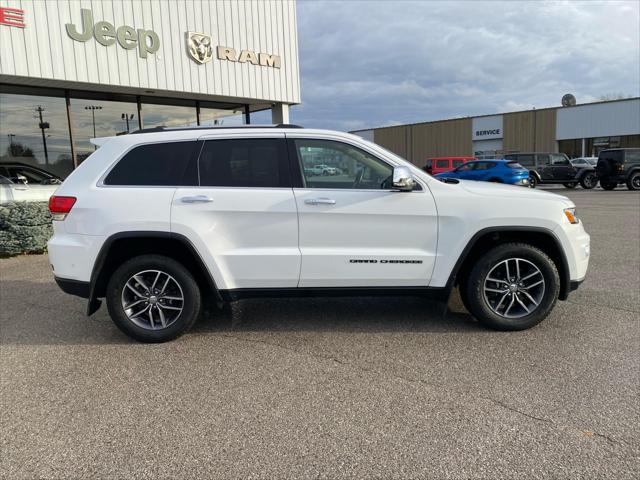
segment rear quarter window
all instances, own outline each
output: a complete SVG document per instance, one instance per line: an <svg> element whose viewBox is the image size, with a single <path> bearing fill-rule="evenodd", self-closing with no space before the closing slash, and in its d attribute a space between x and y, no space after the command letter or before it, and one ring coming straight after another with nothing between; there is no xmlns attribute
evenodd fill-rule
<svg viewBox="0 0 640 480"><path fill-rule="evenodd" d="M439 168L448 168L449 166L449 160L437 160L436 163L436 167Z"/></svg>
<svg viewBox="0 0 640 480"><path fill-rule="evenodd" d="M121 186L197 186L197 171L196 160L198 141L187 141L185 142L171 142L142 145L135 147L123 156L108 174L104 181L104 185Z"/></svg>

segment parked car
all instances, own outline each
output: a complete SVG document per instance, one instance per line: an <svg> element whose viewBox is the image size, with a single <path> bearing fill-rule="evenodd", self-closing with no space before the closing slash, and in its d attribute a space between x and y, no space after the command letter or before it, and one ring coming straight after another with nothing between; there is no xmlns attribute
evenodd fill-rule
<svg viewBox="0 0 640 480"><path fill-rule="evenodd" d="M430 175L434 175L452 170L469 161L472 161L478 159L475 157L471 157L460 156L456 157L435 157L427 160L423 170Z"/></svg>
<svg viewBox="0 0 640 480"><path fill-rule="evenodd" d="M598 157L577 157L579 158L570 159L571 164L577 167L588 167L592 166L594 167L597 165Z"/></svg>
<svg viewBox="0 0 640 480"><path fill-rule="evenodd" d="M624 183L629 190L640 190L640 148L629 148L627 149L614 149L604 150L600 152L596 169L601 187L606 190L614 190L618 184Z"/></svg>
<svg viewBox="0 0 640 480"><path fill-rule="evenodd" d="M331 175L335 175L338 173L338 169L324 164L319 164L321 165L316 165L312 167L304 168L305 171L312 175L318 176L325 175L323 176Z"/></svg>
<svg viewBox="0 0 640 480"><path fill-rule="evenodd" d="M37 167L17 162L0 162L0 204L18 201L25 201L29 202L42 201L46 202L62 182L60 178L53 174Z"/></svg>
<svg viewBox="0 0 640 480"><path fill-rule="evenodd" d="M504 155L505 159L516 161L524 167L529 169L530 173L530 183L532 188L539 184L561 184L568 188L574 188L579 184L586 189L591 189L596 187L598 179L594 167L590 166L573 166L566 154L561 153L522 153L508 154Z"/></svg>
<svg viewBox="0 0 640 480"><path fill-rule="evenodd" d="M529 187L529 171L516 162L502 159L489 160L469 161L451 171L437 174L435 178L455 178L468 180L483 181L519 185Z"/></svg>
<svg viewBox="0 0 640 480"><path fill-rule="evenodd" d="M457 285L467 309L482 325L499 330L522 330L536 325L584 279L589 264L590 241L570 199L552 193L483 182L456 180L451 184L438 181L400 157L359 137L345 133L287 127L245 127L225 128L157 128L96 141L102 146L73 171L49 202L54 233L48 244L49 259L57 283L65 292L88 298L88 314L95 313L104 297L111 317L122 331L140 341L157 342L172 339L188 330L200 315L203 296L210 295L220 303L256 296L363 295L422 295L447 301L452 288ZM354 168L343 175L319 180L302 169L304 154L312 148L327 156L339 157Z"/></svg>

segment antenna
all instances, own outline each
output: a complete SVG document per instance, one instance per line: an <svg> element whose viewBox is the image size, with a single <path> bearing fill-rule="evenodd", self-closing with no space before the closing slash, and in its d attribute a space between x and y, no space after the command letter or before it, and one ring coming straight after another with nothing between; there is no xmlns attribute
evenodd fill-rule
<svg viewBox="0 0 640 480"><path fill-rule="evenodd" d="M575 106L576 104L576 99L574 95L570 93L566 94L562 97L561 103L563 107Z"/></svg>

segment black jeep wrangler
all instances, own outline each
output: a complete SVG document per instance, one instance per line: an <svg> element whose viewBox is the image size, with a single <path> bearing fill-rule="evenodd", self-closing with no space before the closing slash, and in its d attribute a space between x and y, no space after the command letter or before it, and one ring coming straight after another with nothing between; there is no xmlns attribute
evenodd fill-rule
<svg viewBox="0 0 640 480"><path fill-rule="evenodd" d="M567 188L575 188L579 182L584 189L593 189L597 184L598 179L593 166L574 166L566 155L562 153L543 153L533 152L531 153L517 153L503 155L506 160L512 160L517 162L530 171L529 182L530 180L530 186L534 188L537 184L562 184Z"/></svg>
<svg viewBox="0 0 640 480"><path fill-rule="evenodd" d="M614 190L618 184L625 183L629 190L640 190L640 148L628 148L626 149L610 149L601 151L599 155L596 170L602 188L606 190Z"/></svg>

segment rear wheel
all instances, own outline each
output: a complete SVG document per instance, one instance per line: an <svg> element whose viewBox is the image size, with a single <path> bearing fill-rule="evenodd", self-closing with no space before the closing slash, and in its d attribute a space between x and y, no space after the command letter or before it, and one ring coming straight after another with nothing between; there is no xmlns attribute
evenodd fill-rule
<svg viewBox="0 0 640 480"><path fill-rule="evenodd" d="M605 190L613 190L616 188L617 184L616 182L606 181L601 180L600 183L601 187Z"/></svg>
<svg viewBox="0 0 640 480"><path fill-rule="evenodd" d="M567 183L562 184L567 188L573 189L574 188L577 186L577 183L571 182Z"/></svg>
<svg viewBox="0 0 640 480"><path fill-rule="evenodd" d="M164 342L175 338L186 332L194 323L198 316L201 306L201 294L198 286L193 277L185 267L173 259L158 255L144 255L127 260L114 272L108 283L106 295L107 306L111 317L118 328L130 337L143 342Z"/></svg>
<svg viewBox="0 0 640 480"><path fill-rule="evenodd" d="M640 190L640 172L633 172L628 178L626 183L629 190Z"/></svg>
<svg viewBox="0 0 640 480"><path fill-rule="evenodd" d="M464 304L473 316L483 325L496 330L523 330L534 326L546 318L554 306L559 294L560 282L558 271L553 261L543 252L537 248L523 243L509 243L496 246L478 260L460 291L464 296Z"/></svg>
<svg viewBox="0 0 640 480"><path fill-rule="evenodd" d="M598 178L596 174L594 173L587 173L582 176L580 180L580 184L583 189L591 189L595 188L598 182Z"/></svg>

